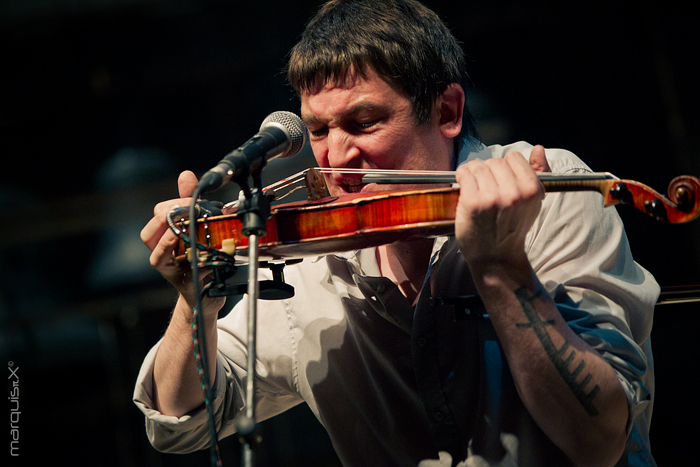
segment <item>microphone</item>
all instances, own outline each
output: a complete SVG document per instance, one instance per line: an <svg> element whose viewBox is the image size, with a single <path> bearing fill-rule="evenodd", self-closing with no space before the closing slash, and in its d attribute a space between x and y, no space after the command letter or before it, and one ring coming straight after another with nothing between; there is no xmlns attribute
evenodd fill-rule
<svg viewBox="0 0 700 467"><path fill-rule="evenodd" d="M270 114L263 122L258 133L241 146L227 155L213 168L203 175L198 185L198 192L204 192L218 188L232 179L239 182L246 180L250 174L262 168L268 160L278 157L289 157L298 153L306 143L308 133L304 124L298 116L293 113L285 111L277 111Z"/></svg>

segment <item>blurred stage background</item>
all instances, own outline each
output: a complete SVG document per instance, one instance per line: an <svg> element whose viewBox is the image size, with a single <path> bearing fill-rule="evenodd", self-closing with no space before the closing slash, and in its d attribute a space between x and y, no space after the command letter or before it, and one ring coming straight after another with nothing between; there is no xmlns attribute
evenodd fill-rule
<svg viewBox="0 0 700 467"><path fill-rule="evenodd" d="M0 219L0 366L11 363L20 380L20 458L9 458L9 405L2 416L2 456L18 466L65 459L79 465L122 466L207 466L208 454L168 455L155 452L146 441L141 414L131 402L133 383L143 356L163 332L176 296L148 264L148 252L138 237L156 202L176 196L176 176L186 168L201 174L258 131L262 119L274 110L298 111L298 103L281 73L288 52L316 7L317 1L1 0L0 31L3 70L0 76ZM637 2L591 7L589 2L455 1L426 1L447 20L467 51L472 85L468 99L485 143L506 143L521 140L573 150L594 169L637 180L663 192L676 174L699 175L700 95L697 89L699 32L690 2ZM698 379L698 304L657 307L653 334L657 369L657 399L652 428L653 450L660 466L682 465L698 434L692 411ZM700 284L700 222L674 226L657 223L630 208L620 208L636 260L649 269L663 286ZM323 430L304 407L264 424L259 466L325 466L337 464ZM268 181L312 162L308 150L294 159L271 163L265 175ZM222 442L224 465L240 465L238 440L232 437ZM225 202L236 196L232 186L217 193Z"/></svg>

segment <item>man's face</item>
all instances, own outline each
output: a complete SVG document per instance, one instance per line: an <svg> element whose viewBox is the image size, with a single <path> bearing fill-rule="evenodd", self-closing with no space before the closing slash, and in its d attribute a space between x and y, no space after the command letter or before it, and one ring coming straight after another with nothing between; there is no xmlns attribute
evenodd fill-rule
<svg viewBox="0 0 700 467"><path fill-rule="evenodd" d="M421 170L450 170L452 140L442 135L439 122L439 110L434 110L433 117L429 123L418 125L415 120L410 101L378 76L372 69L365 78L359 76L350 78L344 83L329 83L317 91L301 94L301 115L310 132L310 143L319 167L326 168ZM358 192L371 192L409 187L393 185L360 184L361 174L345 174L335 173L326 177L330 194L336 196Z"/></svg>

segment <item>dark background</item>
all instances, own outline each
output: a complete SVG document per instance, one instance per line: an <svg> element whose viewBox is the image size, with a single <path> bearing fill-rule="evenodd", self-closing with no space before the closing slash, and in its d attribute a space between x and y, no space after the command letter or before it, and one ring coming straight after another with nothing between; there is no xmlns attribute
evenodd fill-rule
<svg viewBox="0 0 700 467"><path fill-rule="evenodd" d="M176 196L176 174L187 168L200 174L255 133L264 117L274 110L298 111L298 103L281 73L286 56L318 2L314 1L1 0L0 5L0 149L2 156L0 168L0 366L13 364L21 383L20 457L10 465L65 460L81 465L122 466L207 466L208 454L166 455L155 452L146 441L141 414L130 400L140 361L165 328L175 295L148 264L148 252L137 236L156 202ZM690 2L640 2L591 6L590 2L448 1L427 1L449 24L467 52L472 83L468 99L485 143L506 143L520 140L573 150L594 169L637 180L665 193L668 182L678 174L699 174L698 16ZM657 376L657 398L652 428L653 450L660 466L683 465L699 434L693 422L698 376L697 304L657 306L653 335ZM658 223L631 208L620 207L635 258L655 275L662 286L700 284L700 223L673 225ZM304 407L262 424L264 437L259 464L272 466L335 465L325 433ZM265 175L270 180L311 162L307 151L293 160L273 161ZM222 442L224 465L240 465L238 440L231 438ZM9 415L2 415L3 448L3 459L9 451ZM217 193L226 202L236 197L233 186Z"/></svg>

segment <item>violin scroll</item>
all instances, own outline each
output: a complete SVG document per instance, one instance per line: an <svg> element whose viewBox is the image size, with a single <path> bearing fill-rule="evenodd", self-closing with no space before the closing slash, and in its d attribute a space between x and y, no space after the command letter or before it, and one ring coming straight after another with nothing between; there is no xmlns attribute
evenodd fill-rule
<svg viewBox="0 0 700 467"><path fill-rule="evenodd" d="M668 196L678 207L682 212L695 212L697 214L700 209L700 180L691 176L683 175L673 179L669 185L668 192Z"/></svg>
<svg viewBox="0 0 700 467"><path fill-rule="evenodd" d="M657 220L673 223L685 223L697 218L700 213L700 180L696 177L684 175L674 178L668 186L668 197L662 195L647 186L633 180L617 180L612 183L607 192L605 201L606 205L619 203L631 205L653 217Z"/></svg>

